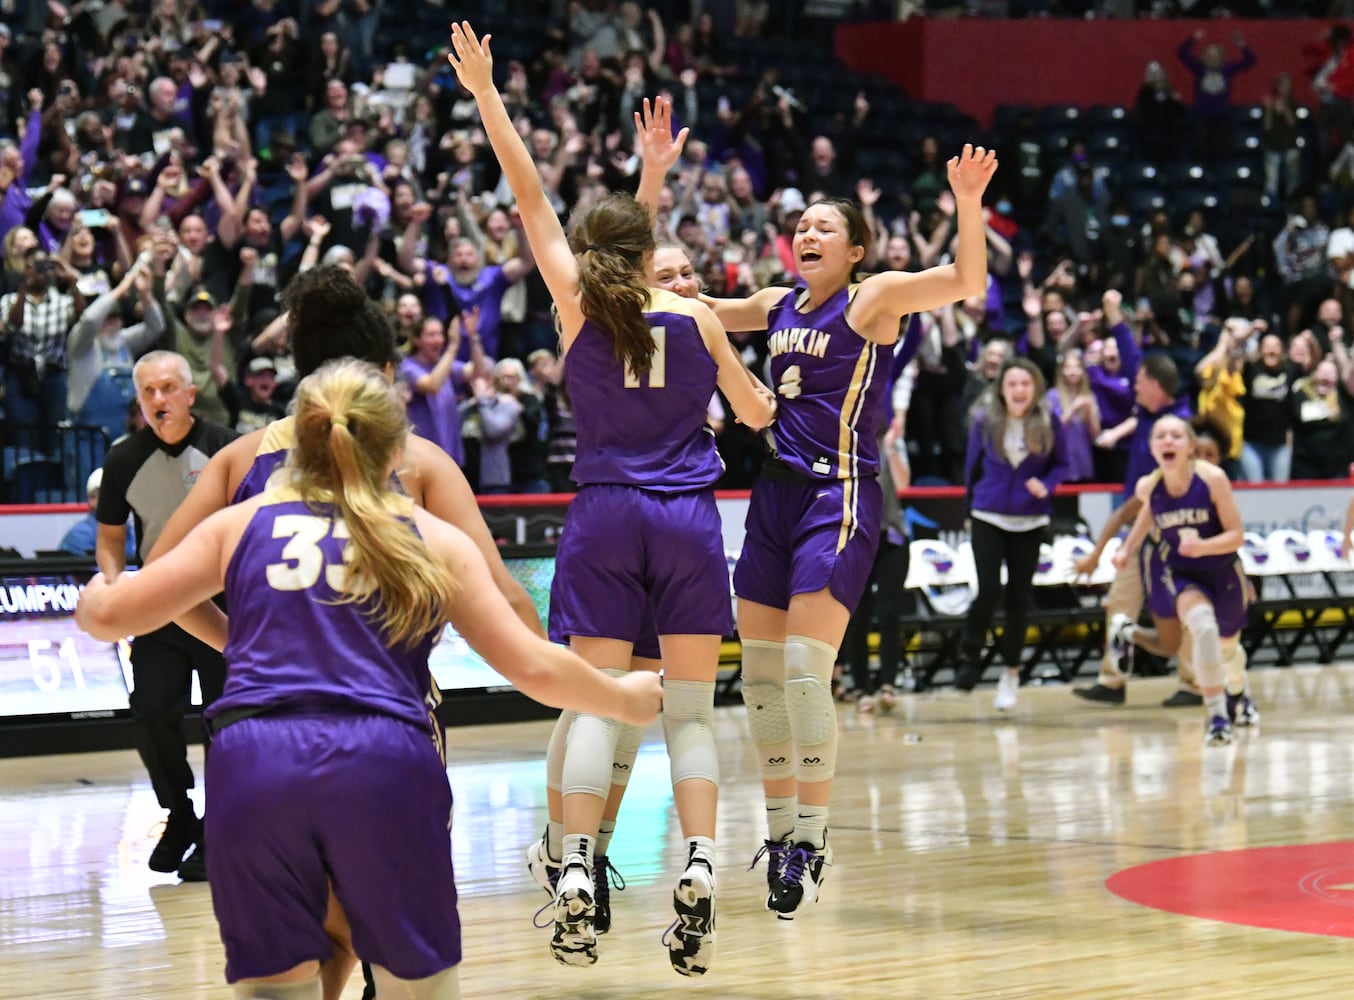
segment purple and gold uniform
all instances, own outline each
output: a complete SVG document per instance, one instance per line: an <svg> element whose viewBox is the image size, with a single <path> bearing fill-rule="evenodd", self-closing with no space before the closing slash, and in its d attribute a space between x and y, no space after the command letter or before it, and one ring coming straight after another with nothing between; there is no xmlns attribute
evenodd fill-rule
<svg viewBox="0 0 1354 1000"><path fill-rule="evenodd" d="M1154 614L1164 617L1177 617L1176 602L1186 589L1198 590L1211 600L1222 637L1236 636L1245 627L1248 590L1243 568L1236 554L1230 553L1188 557L1179 553L1179 545L1185 533L1193 532L1200 540L1216 537L1224 531L1205 480L1193 471L1186 492L1178 497L1170 495L1159 470L1153 474L1149 502L1154 533L1159 537L1146 561L1144 578L1149 591L1149 606Z"/></svg>
<svg viewBox="0 0 1354 1000"><path fill-rule="evenodd" d="M649 373L637 376L617 358L613 338L587 319L566 352L565 380L577 422L578 448L572 476L581 488L569 508L559 548L551 601L550 634L558 642L573 636L641 640L650 621L659 634L725 635L732 630L732 612L719 514L711 488L724 469L705 417L719 371L684 300L666 291L651 290L651 304L645 315L657 346Z"/></svg>
<svg viewBox="0 0 1354 1000"><path fill-rule="evenodd" d="M294 417L288 416L271 423L261 437L251 466L239 483L231 500L232 505L242 502L264 492L270 485L281 486L274 478L279 468L284 464L295 438ZM439 746L445 759L445 728L436 713L442 702L442 695L435 681L430 678L430 686L424 697L429 719L438 735ZM391 488L397 492L404 491L397 476L392 476Z"/></svg>
<svg viewBox="0 0 1354 1000"><path fill-rule="evenodd" d="M355 950L401 979L424 979L461 961L460 929L448 837L452 801L437 737L424 701L430 684L428 656L436 630L407 645L388 646L371 616L373 602L341 603L337 591L348 530L329 505L306 504L287 488L269 494L246 528L227 569L225 590L232 610L226 690L206 714L216 734L206 772L212 803L206 822L213 853L213 903L226 952L228 981L273 975L306 961L330 958L333 944L322 930L331 883L350 920ZM412 515L412 502L399 497L400 511Z"/></svg>
<svg viewBox="0 0 1354 1000"><path fill-rule="evenodd" d="M884 410L881 404L893 352L865 339L850 327L845 314L857 285L839 291L816 308L800 312L805 290L790 291L769 314L768 342L774 387L778 397L777 420L767 437L771 455L752 492L742 553L735 570L734 589L739 597L784 610L793 595L828 589L841 604L854 609L866 586L876 550L882 516L882 494L876 478L879 465L878 434Z"/></svg>
<svg viewBox="0 0 1354 1000"><path fill-rule="evenodd" d="M294 442L294 417L287 416L272 423L266 428L257 448L255 457L250 468L240 482L231 500L232 505L261 494L267 486L272 475L285 461L288 452Z"/></svg>

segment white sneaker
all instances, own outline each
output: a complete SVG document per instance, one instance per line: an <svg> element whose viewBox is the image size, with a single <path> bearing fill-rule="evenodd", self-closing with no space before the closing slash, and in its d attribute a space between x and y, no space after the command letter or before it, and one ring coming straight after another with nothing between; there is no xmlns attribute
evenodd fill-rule
<svg viewBox="0 0 1354 1000"><path fill-rule="evenodd" d="M1130 673L1135 647L1129 635L1131 629L1137 625L1135 619L1126 613L1116 613L1111 617L1107 631L1109 653L1116 666L1126 674ZM1121 665L1122 660L1127 660L1127 668Z"/></svg>
<svg viewBox="0 0 1354 1000"><path fill-rule="evenodd" d="M994 706L997 711L1007 711L1015 708L1017 704L1018 692L1020 684L1019 675L1008 670L1001 673L994 701Z"/></svg>
<svg viewBox="0 0 1354 1000"><path fill-rule="evenodd" d="M561 863L549 857L545 833L541 838L535 842L527 849L526 856L529 871L535 881L553 898L560 873Z"/></svg>
<svg viewBox="0 0 1354 1000"><path fill-rule="evenodd" d="M597 961L597 941L594 925L595 904L593 878L582 854L572 854L564 859L554 900L555 923L550 948L555 959L562 964L576 966L590 966Z"/></svg>
<svg viewBox="0 0 1354 1000"><path fill-rule="evenodd" d="M675 920L664 936L673 969L681 975L691 977L703 975L710 968L715 952L715 890L713 873L704 861L693 859L679 881L674 893Z"/></svg>

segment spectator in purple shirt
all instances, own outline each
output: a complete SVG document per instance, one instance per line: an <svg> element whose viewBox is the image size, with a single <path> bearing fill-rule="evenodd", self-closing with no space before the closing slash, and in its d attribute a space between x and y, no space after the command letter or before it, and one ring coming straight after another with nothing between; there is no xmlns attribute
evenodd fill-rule
<svg viewBox="0 0 1354 1000"><path fill-rule="evenodd" d="M507 289L526 275L535 265L527 239L519 233L519 255L505 261L500 265L486 265L480 248L470 238L462 237L452 241L446 263L415 258L411 240L406 237L400 246L399 265L406 273L423 275L425 280L421 292L425 314L445 321L451 316L477 308L479 333L485 355L491 358L498 358L502 296ZM470 344L462 343L458 357L463 361L470 360ZM520 218L513 212L514 224L520 227Z"/></svg>
<svg viewBox="0 0 1354 1000"><path fill-rule="evenodd" d="M449 327L436 317L425 317L416 336L410 339L411 354L401 362L400 374L412 394L407 408L410 423L418 434L438 445L461 466L465 466L465 451L461 432L459 388L468 386L476 375L491 376L493 368L485 359L474 311L452 320ZM471 359L469 363L456 360L463 325L470 348Z"/></svg>
<svg viewBox="0 0 1354 1000"><path fill-rule="evenodd" d="M1232 34L1242 58L1226 63L1223 46L1219 43L1212 43L1205 47L1201 57L1195 53L1195 46L1204 36L1203 29L1197 29L1178 49L1178 57L1194 77L1193 113L1197 156L1204 162L1215 163L1224 158L1228 151L1228 112L1231 101L1233 76L1255 66L1257 59L1238 30Z"/></svg>
<svg viewBox="0 0 1354 1000"><path fill-rule="evenodd" d="M43 96L41 91L35 88L28 93L30 110L22 141L17 145L7 140L0 143L0 237L22 224L32 204L28 189L41 135Z"/></svg>
<svg viewBox="0 0 1354 1000"><path fill-rule="evenodd" d="M1111 288L1101 297L1104 320L1112 335L1100 342L1098 349L1089 349L1085 358L1088 378L1100 416L1101 431L1096 438L1093 456L1096 482L1123 483L1127 460L1126 438L1133 432L1129 423L1134 403L1134 382L1142 355L1138 341L1124 319L1121 293Z"/></svg>
<svg viewBox="0 0 1354 1000"><path fill-rule="evenodd" d="M1066 482L1090 482L1094 479L1093 442L1101 428L1099 410L1087 376L1081 350L1072 347L1063 356L1058 366L1056 384L1047 394L1050 411L1062 424L1068 469Z"/></svg>

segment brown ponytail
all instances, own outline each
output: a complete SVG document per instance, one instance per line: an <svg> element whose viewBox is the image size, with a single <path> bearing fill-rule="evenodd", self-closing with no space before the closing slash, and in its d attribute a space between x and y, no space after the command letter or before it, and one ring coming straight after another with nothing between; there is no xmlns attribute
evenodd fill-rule
<svg viewBox="0 0 1354 1000"><path fill-rule="evenodd" d="M617 358L636 374L643 374L650 369L656 346L643 312L649 300L649 286L645 271L648 256L654 250L654 238L647 210L627 194L613 194L592 203L574 223L571 244L578 255L578 274L581 308L585 317L613 337Z"/></svg>

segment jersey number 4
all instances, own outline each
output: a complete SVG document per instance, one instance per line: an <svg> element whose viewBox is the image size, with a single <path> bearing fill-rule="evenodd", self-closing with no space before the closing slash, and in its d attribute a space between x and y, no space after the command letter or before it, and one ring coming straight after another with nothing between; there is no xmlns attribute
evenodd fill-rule
<svg viewBox="0 0 1354 1000"><path fill-rule="evenodd" d="M647 374L649 389L665 388L666 362L666 327L652 327L650 331L656 348L651 358L651 365ZM624 388L641 388L641 376L627 365L625 371Z"/></svg>
<svg viewBox="0 0 1354 1000"><path fill-rule="evenodd" d="M266 566L266 580L273 589L281 591L296 591L308 589L316 585L323 571L327 586L335 592L342 592L346 584L348 548L344 545L344 564L327 563L320 544L327 536L346 542L349 536L347 526L342 520L322 518L314 515L298 514L277 516L273 526L273 538L288 540L281 553L283 561Z"/></svg>

